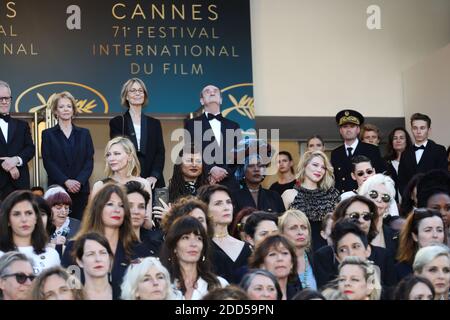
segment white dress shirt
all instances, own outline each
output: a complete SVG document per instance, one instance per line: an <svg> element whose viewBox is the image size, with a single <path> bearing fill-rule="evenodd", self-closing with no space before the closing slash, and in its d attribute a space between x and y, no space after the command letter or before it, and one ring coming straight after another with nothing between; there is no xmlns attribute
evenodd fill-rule
<svg viewBox="0 0 450 320"><path fill-rule="evenodd" d="M344 144L347 157L348 155L348 149L349 147L354 148L350 151L352 152L352 157L354 156L356 148L357 148L359 141L357 138L354 143L352 145L348 145Z"/></svg>
<svg viewBox="0 0 450 320"><path fill-rule="evenodd" d="M416 163L418 164L420 161L424 151L423 149L418 149L420 150L415 151ZM426 147L428 140L427 140L422 144L425 148ZM420 147L420 145L415 144L416 147Z"/></svg>
<svg viewBox="0 0 450 320"><path fill-rule="evenodd" d="M133 123L135 134L135 138L136 136L138 150L135 151L137 151L141 150L140 149L141 131L141 125L137 125Z"/></svg>
<svg viewBox="0 0 450 320"><path fill-rule="evenodd" d="M193 292L191 300L200 300L209 292L208 289L208 285L206 281L200 277L199 277L196 283L195 288ZM223 278L219 276L216 277L219 281L222 288L227 287L225 286L229 285L228 281ZM181 291L177 290L175 300L186 300L184 296L185 295L182 295ZM176 281L173 285L174 288L176 288Z"/></svg>
<svg viewBox="0 0 450 320"><path fill-rule="evenodd" d="M220 121L216 119L209 120L209 122L212 129L216 140L220 147L221 141L221 123ZM208 112L205 111L205 115L206 117L208 116ZM216 115L220 113L215 114Z"/></svg>
<svg viewBox="0 0 450 320"><path fill-rule="evenodd" d="M2 119L0 119L0 127L6 142L8 142L8 123Z"/></svg>

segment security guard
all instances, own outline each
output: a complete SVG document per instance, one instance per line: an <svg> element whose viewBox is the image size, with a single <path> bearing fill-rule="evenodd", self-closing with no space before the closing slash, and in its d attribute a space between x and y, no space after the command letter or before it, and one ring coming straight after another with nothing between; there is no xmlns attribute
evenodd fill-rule
<svg viewBox="0 0 450 320"><path fill-rule="evenodd" d="M386 170L386 165L381 156L378 146L365 143L358 140L358 138L360 131L360 127L364 122L364 116L355 110L346 109L337 113L335 118L338 126L340 134L344 141L344 145L338 147L331 152L331 161L334 168L335 182L335 188L342 193L348 191L356 190L358 187L356 181L351 178L352 165L351 164L351 157L358 155L363 155L369 158L377 172L381 173Z"/></svg>

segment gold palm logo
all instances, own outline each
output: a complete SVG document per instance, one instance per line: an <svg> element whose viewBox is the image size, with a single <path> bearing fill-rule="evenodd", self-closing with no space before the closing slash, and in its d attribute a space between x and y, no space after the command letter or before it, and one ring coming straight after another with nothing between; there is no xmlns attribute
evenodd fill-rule
<svg viewBox="0 0 450 320"><path fill-rule="evenodd" d="M238 101L236 97L231 94L228 94L228 97L232 104L232 106L223 110L222 113L225 118L230 112L235 111L241 115L250 119L255 119L254 98L247 95L242 96ZM243 83L241 84L237 84L223 89L222 92L225 92L232 89L237 87L252 86L252 83Z"/></svg>
<svg viewBox="0 0 450 320"><path fill-rule="evenodd" d="M109 105L105 97L98 91L90 87L80 83L71 82L63 81L55 81L53 82L41 83L30 88L21 93L16 101L15 106L15 111L20 113L19 106L22 98L31 92L41 87L48 87L54 85L65 85L79 87L85 89L89 92L93 93L99 99L90 99L92 100L85 99L81 99L77 100L76 105L80 113L91 114L95 111L94 110L100 102L100 107L103 107L103 111L106 115L109 110ZM40 104L29 109L29 113L34 113L42 109L46 108L50 108L50 104L55 94L55 92L46 99L44 97L41 93L37 92L36 93L37 98Z"/></svg>
<svg viewBox="0 0 450 320"><path fill-rule="evenodd" d="M76 105L78 109L78 112L83 113L93 113L92 109L94 109L97 105L94 99L87 102L87 98L83 100L75 100L77 101ZM30 108L29 112L32 113L38 112L42 109L46 108L50 108L50 104L53 99L55 95L55 93L53 93L46 101L43 95L39 93L35 93L38 99L41 104L37 106Z"/></svg>

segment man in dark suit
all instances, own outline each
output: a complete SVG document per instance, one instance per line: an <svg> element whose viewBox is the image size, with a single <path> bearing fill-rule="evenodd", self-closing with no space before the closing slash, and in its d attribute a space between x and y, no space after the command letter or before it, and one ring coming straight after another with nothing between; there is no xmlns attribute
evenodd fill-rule
<svg viewBox="0 0 450 320"><path fill-rule="evenodd" d="M386 165L382 158L378 147L377 146L358 141L358 136L360 132L360 126L364 123L364 119L363 115L356 111L347 109L337 113L336 117L336 121L339 127L339 131L344 141L344 145L338 147L331 152L331 162L334 168L335 182L335 187L339 192L354 191L358 188L356 181L351 178L352 167L351 158L357 155L363 155L369 158L376 172L383 173L386 169Z"/></svg>
<svg viewBox="0 0 450 320"><path fill-rule="evenodd" d="M404 151L401 155L399 166L398 175L399 189L402 194L410 179L417 173L425 173L433 169L440 169L447 170L447 157L445 147L436 143L428 138L431 131L431 120L426 114L416 113L411 116L410 120L412 132L414 137L415 143Z"/></svg>
<svg viewBox="0 0 450 320"><path fill-rule="evenodd" d="M30 188L30 177L27 163L34 157L34 146L29 126L27 122L11 118L9 113L12 99L10 86L5 82L0 80L0 160L1 164L0 173L0 200L4 199L7 195L16 190Z"/></svg>
<svg viewBox="0 0 450 320"><path fill-rule="evenodd" d="M241 139L241 131L239 124L223 117L220 112L220 107L222 103L222 99L220 89L213 85L208 85L201 90L200 99L200 103L203 105L205 113L200 116L186 121L185 128L191 137L185 137L185 143L192 143L202 147L203 156L203 160L205 164L205 171L209 176L210 182L225 185L231 190L237 190L239 186L234 176L237 165L233 149L236 150L238 141Z"/></svg>

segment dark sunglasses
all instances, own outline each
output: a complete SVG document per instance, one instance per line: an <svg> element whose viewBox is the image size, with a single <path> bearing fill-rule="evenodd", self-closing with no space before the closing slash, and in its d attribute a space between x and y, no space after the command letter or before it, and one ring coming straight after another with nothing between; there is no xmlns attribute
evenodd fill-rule
<svg viewBox="0 0 450 320"><path fill-rule="evenodd" d="M350 219L355 220L359 220L361 216L365 221L370 221L373 215L372 213L368 212L361 213L355 212L351 213L348 213L347 215Z"/></svg>
<svg viewBox="0 0 450 320"><path fill-rule="evenodd" d="M356 172L356 175L360 177L361 177L365 174L366 174L370 175L374 173L374 170L372 169L368 169L364 171L360 171Z"/></svg>
<svg viewBox="0 0 450 320"><path fill-rule="evenodd" d="M15 277L17 282L20 284L24 284L27 280L28 279L29 279L31 283L36 277L35 275L27 275L24 273L12 273L14 274L10 274L2 276L2 278L13 277Z"/></svg>
<svg viewBox="0 0 450 320"><path fill-rule="evenodd" d="M388 194L382 194L381 196L381 200L386 203L390 202L391 198L392 197ZM373 190L369 192L369 197L373 199L377 199L379 195L379 193L377 191Z"/></svg>

